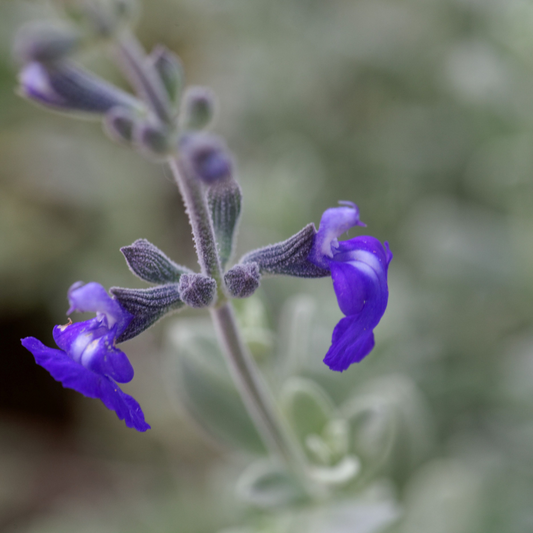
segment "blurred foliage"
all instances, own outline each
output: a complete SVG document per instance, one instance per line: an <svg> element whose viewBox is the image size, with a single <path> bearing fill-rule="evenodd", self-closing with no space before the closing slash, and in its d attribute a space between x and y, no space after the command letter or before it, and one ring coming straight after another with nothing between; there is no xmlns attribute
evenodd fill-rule
<svg viewBox="0 0 533 533"><path fill-rule="evenodd" d="M168 327L170 339L184 323L180 316L124 346L138 374L127 390L137 397L154 429L146 435L133 434L102 407L50 382L47 373L29 369L29 354L18 347L18 337L35 334L51 344L51 325L62 321L68 286L79 279L129 287L135 284L117 248L146 237L180 263L195 267L187 220L168 172L105 140L97 123L71 121L34 107L14 95L16 68L10 54L14 31L26 20L52 17L61 1L4 0L0 7L0 328L5 340L0 375L0 527L9 532L209 532L256 533L295 531L331 531L409 533L530 533L533 529L533 329L531 310L533 288L533 3L520 0L146 0L138 34L148 48L161 41L182 57L189 83L210 85L218 95L221 110L216 128L237 156L244 200L239 252L287 238L340 199L356 201L370 234L389 242L395 256L390 269L390 305L376 333L376 348L365 361L340 375L327 370L321 362L340 314L329 280L265 279L257 297L239 306L245 334L277 393L290 379L312 379L340 420L349 421L350 452L362 462L360 472L345 490L354 496L321 509L271 514L247 508L232 490L248 461L222 442L209 444L174 405L162 386L166 355L159 350L161 333ZM120 79L101 49L80 54L81 62L121 84ZM392 526L386 526L398 513L393 501L399 501L404 515ZM203 358L200 367L225 384Z"/></svg>

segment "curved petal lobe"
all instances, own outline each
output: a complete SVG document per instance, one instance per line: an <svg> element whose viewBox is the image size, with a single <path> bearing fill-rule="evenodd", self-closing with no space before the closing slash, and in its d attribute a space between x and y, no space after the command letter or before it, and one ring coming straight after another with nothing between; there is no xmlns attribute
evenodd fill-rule
<svg viewBox="0 0 533 533"><path fill-rule="evenodd" d="M76 362L61 350L48 348L35 338L29 337L22 340L22 344L33 354L36 362L50 373L55 380L61 382L64 387L73 389L88 397L100 399L108 409L115 411L119 419L124 420L127 426L143 432L151 428L145 421L143 413L137 401L122 391L115 382L105 376L95 373Z"/></svg>
<svg viewBox="0 0 533 533"><path fill-rule="evenodd" d="M388 298L387 271L392 255L387 243L384 246L374 237L363 236L341 242L330 263L330 267L334 288L341 311L347 316L337 324L333 333L332 344L324 361L331 369L342 371L353 363L361 361L374 347L373 329L377 326L387 308Z"/></svg>
<svg viewBox="0 0 533 533"><path fill-rule="evenodd" d="M125 353L115 347L117 324L111 330L106 327L107 320L105 316L83 322L68 324L54 327L53 336L57 346L77 363L96 373L107 376L120 383L126 383L132 380L134 376L134 370Z"/></svg>
<svg viewBox="0 0 533 533"><path fill-rule="evenodd" d="M114 347L113 340L113 335L112 333L94 340L84 349L80 362L84 366L89 370L108 377L120 383L126 383L131 381L134 376L134 369L125 353Z"/></svg>
<svg viewBox="0 0 533 533"><path fill-rule="evenodd" d="M324 363L332 370L341 372L347 369L351 364L359 362L374 348L374 337L372 329L367 328L362 320L358 317L345 317L339 321L334 330L332 337L332 344L324 359Z"/></svg>

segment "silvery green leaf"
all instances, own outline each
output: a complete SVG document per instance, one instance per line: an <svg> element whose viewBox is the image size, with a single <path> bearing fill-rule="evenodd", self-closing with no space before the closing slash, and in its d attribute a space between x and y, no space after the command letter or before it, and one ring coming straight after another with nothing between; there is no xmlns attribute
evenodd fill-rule
<svg viewBox="0 0 533 533"><path fill-rule="evenodd" d="M393 501L386 499L369 501L354 498L350 500L339 501L322 509L311 511L310 516L307 522L308 526L305 533L385 533L392 524L398 520L400 513L398 506Z"/></svg>
<svg viewBox="0 0 533 533"><path fill-rule="evenodd" d="M306 368L306 359L308 358L311 346L312 333L314 330L317 305L314 299L304 293L293 297L288 300L283 307L279 323L280 335L279 372L281 376L288 376L299 373L302 369Z"/></svg>
<svg viewBox="0 0 533 533"><path fill-rule="evenodd" d="M361 464L358 458L352 455L347 455L336 464L332 466L314 466L310 467L310 476L316 481L325 485L341 485L345 484L357 476L361 468Z"/></svg>
<svg viewBox="0 0 533 533"><path fill-rule="evenodd" d="M396 524L401 515L401 511L391 495L382 491L372 488L357 496L346 499L336 498L332 501L315 506L303 506L284 510L278 509L276 513L261 514L258 518L251 517L252 524L242 529L225 529L217 533L390 533L399 531L390 527ZM433 533L430 529L424 533Z"/></svg>
<svg viewBox="0 0 533 533"><path fill-rule="evenodd" d="M308 436L313 435L321 435L330 420L337 418L335 406L327 394L318 384L311 380L298 377L294 377L288 379L283 386L280 395L280 405L299 441L304 445Z"/></svg>
<svg viewBox="0 0 533 533"><path fill-rule="evenodd" d="M211 325L209 321L189 319L177 321L168 334L166 350L168 356L166 377L172 390L194 419L216 442L258 454L266 453L263 444L231 379Z"/></svg>
<svg viewBox="0 0 533 533"><path fill-rule="evenodd" d="M254 463L247 468L241 476L237 485L237 493L243 500L258 507L265 508L284 506L304 501L306 498L306 494L296 481L291 477L287 471L269 460L261 460Z"/></svg>
<svg viewBox="0 0 533 533"><path fill-rule="evenodd" d="M313 464L330 468L334 468L342 461L349 449L349 426L346 420L342 419L338 411L326 392L314 381L298 377L288 378L282 388L280 396L280 405L295 435ZM358 469L354 469L353 476L357 473Z"/></svg>
<svg viewBox="0 0 533 533"><path fill-rule="evenodd" d="M259 360L271 353L274 342L274 332L270 329L266 310L261 298L255 296L248 298L234 301L238 322L241 328L243 339L255 358Z"/></svg>
<svg viewBox="0 0 533 533"><path fill-rule="evenodd" d="M429 413L424 399L411 380L403 375L393 375L374 380L368 383L341 407L341 412L351 425L352 443L352 451L363 460L363 464L375 468L379 467L384 461L389 461L395 469L402 472L409 471L426 456L431 442L433 430Z"/></svg>

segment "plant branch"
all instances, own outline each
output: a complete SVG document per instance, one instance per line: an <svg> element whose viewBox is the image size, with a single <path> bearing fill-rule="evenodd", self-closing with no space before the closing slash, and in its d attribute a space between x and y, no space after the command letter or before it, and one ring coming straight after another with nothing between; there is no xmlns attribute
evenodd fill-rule
<svg viewBox="0 0 533 533"><path fill-rule="evenodd" d="M222 269L217 248L214 230L203 184L189 173L184 171L176 147L176 153L168 158L168 162L184 201L191 225L199 263L203 274L210 276L217 282L217 302L210 312L230 371L244 403L268 450L279 459L304 482L304 486L308 487L304 455L292 438L276 408L275 403L240 334L235 318L232 306L226 295ZM125 32L117 42L117 59L140 95L144 97L161 121L167 124L172 124L172 109L157 74L153 72L142 47L133 35Z"/></svg>
<svg viewBox="0 0 533 533"><path fill-rule="evenodd" d="M115 51L118 63L125 75L133 86L140 97L144 99L158 118L166 125L173 125L174 117L168 96L162 83L157 73L149 61L142 46L134 35L129 30L125 29L115 40Z"/></svg>

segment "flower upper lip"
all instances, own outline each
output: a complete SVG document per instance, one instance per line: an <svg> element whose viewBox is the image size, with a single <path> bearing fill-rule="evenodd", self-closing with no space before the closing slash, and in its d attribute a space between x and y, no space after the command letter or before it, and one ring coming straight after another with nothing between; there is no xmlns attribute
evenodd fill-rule
<svg viewBox="0 0 533 533"><path fill-rule="evenodd" d="M351 228L357 226L365 226L365 224L359 220L359 209L353 202L340 202L343 206L328 209L324 212L321 220L319 230L316 236L314 245L309 256L310 261L320 267L329 268L328 262L334 257L340 244L336 239Z"/></svg>

